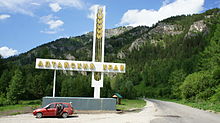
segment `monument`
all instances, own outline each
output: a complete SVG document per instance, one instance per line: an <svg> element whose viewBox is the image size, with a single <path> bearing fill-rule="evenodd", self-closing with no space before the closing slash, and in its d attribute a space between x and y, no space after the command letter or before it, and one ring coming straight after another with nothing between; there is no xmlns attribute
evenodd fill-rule
<svg viewBox="0 0 220 123"><path fill-rule="evenodd" d="M104 73L108 73L112 72L117 73L125 73L125 64L121 63L112 63L104 62L104 54L105 32L105 6L101 7L98 7L96 10L94 20L93 46L93 52L92 61L77 61L65 60L49 59L45 59L37 58L35 68L40 69L50 69L54 70L53 96L54 97L43 97L43 101L42 105L44 106L52 102L71 102L73 103L73 107L77 110L115 110L116 100L112 98L100 98L100 88L103 87L103 83ZM94 87L94 98L76 97L55 97L55 90L56 74L56 70L64 70L79 71L83 71L92 72L92 85L90 86Z"/></svg>

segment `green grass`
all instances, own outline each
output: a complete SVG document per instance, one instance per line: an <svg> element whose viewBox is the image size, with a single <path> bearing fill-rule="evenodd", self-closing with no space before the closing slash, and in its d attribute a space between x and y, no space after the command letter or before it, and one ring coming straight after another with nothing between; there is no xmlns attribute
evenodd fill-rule
<svg viewBox="0 0 220 123"><path fill-rule="evenodd" d="M116 105L116 109L123 110L127 110L137 108L143 108L146 104L147 103L143 100L136 100L122 99L121 101L121 105Z"/></svg>
<svg viewBox="0 0 220 123"><path fill-rule="evenodd" d="M25 107L27 106L25 105L15 104L17 105L12 105L2 106L0 107L0 111L4 111L17 110L21 110Z"/></svg>
<svg viewBox="0 0 220 123"><path fill-rule="evenodd" d="M210 110L216 112L220 112L220 102L216 103L210 102L209 101L195 102L182 100L170 99L159 99L161 100L173 102L185 105L196 108L204 110Z"/></svg>
<svg viewBox="0 0 220 123"><path fill-rule="evenodd" d="M17 115L22 113L20 112L13 112L15 113L10 113L10 115Z"/></svg>
<svg viewBox="0 0 220 123"><path fill-rule="evenodd" d="M41 102L40 100L28 100L24 101L19 101L19 104L12 105L0 106L0 115L2 115L6 113L9 115L13 115L20 114L22 112L26 112L24 111L29 110L27 108L35 109L40 106ZM13 113L10 113L11 112Z"/></svg>

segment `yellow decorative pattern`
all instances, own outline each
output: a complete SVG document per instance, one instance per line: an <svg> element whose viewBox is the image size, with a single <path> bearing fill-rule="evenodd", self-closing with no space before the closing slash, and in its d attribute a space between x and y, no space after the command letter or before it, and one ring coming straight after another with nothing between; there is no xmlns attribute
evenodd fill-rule
<svg viewBox="0 0 220 123"><path fill-rule="evenodd" d="M124 65L121 65L120 68L121 71L124 71Z"/></svg>
<svg viewBox="0 0 220 123"><path fill-rule="evenodd" d="M40 60L36 61L36 68L43 69L51 69L66 70L83 71L88 71L95 72L97 77L98 78L100 78L101 73L104 72L117 72L124 73L125 71L125 64L115 63L96 62L80 61L58 60L54 60L47 59L43 60ZM96 80L98 81L98 79Z"/></svg>
<svg viewBox="0 0 220 123"><path fill-rule="evenodd" d="M102 12L98 12L97 17L99 19L103 19L103 15Z"/></svg>
<svg viewBox="0 0 220 123"><path fill-rule="evenodd" d="M88 64L83 64L83 68L86 69L88 69Z"/></svg>
<svg viewBox="0 0 220 123"><path fill-rule="evenodd" d="M103 20L101 19L97 19L97 23L103 23Z"/></svg>
<svg viewBox="0 0 220 123"><path fill-rule="evenodd" d="M96 27L97 25L97 30L100 29L98 30L102 30L103 26L102 23L97 23Z"/></svg>
<svg viewBox="0 0 220 123"><path fill-rule="evenodd" d="M93 63L90 64L90 69L93 69L91 70L95 69L95 67Z"/></svg>
<svg viewBox="0 0 220 123"><path fill-rule="evenodd" d="M82 64L81 63L77 63L77 65L78 69L82 69Z"/></svg>
<svg viewBox="0 0 220 123"><path fill-rule="evenodd" d="M39 60L38 67L43 67L43 63L44 62L40 61Z"/></svg>
<svg viewBox="0 0 220 123"><path fill-rule="evenodd" d="M104 9L100 8L98 10L96 22L96 37L97 39L101 39L102 38L103 30L103 15L104 17L103 12L103 10Z"/></svg>
<svg viewBox="0 0 220 123"><path fill-rule="evenodd" d="M64 68L69 68L70 67L68 62L65 62L64 64Z"/></svg>
<svg viewBox="0 0 220 123"><path fill-rule="evenodd" d="M97 29L97 32L98 34L102 33L103 30L101 29Z"/></svg>
<svg viewBox="0 0 220 123"><path fill-rule="evenodd" d="M113 69L112 65L108 65L108 69L111 70Z"/></svg>
<svg viewBox="0 0 220 123"><path fill-rule="evenodd" d="M51 65L49 61L46 61L45 67L50 67Z"/></svg>
<svg viewBox="0 0 220 123"><path fill-rule="evenodd" d="M55 67L56 67L56 62L52 61L52 66Z"/></svg>
<svg viewBox="0 0 220 123"><path fill-rule="evenodd" d="M58 68L62 68L62 65L59 61L58 66Z"/></svg>
<svg viewBox="0 0 220 123"><path fill-rule="evenodd" d="M73 69L77 68L76 67L76 64L75 63L71 63L72 70Z"/></svg>
<svg viewBox="0 0 220 123"><path fill-rule="evenodd" d="M103 65L103 69L106 70L107 70L107 65Z"/></svg>
<svg viewBox="0 0 220 123"><path fill-rule="evenodd" d="M116 71L118 70L118 66L116 64L114 67L115 72Z"/></svg>

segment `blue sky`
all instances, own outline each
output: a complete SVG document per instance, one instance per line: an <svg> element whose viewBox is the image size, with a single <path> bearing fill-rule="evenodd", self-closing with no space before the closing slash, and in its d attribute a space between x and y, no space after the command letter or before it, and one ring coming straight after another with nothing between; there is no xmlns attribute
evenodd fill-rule
<svg viewBox="0 0 220 123"><path fill-rule="evenodd" d="M145 25L150 26L160 20L164 19L168 17L177 15L186 14L200 13L212 8L220 7L220 0L137 0L69 0L4 0L0 0L0 54L6 57L26 52L31 49L42 44L55 40L62 37L77 36L93 30L93 26L92 13L97 5L106 5L106 29L113 28L120 26L132 26Z"/></svg>

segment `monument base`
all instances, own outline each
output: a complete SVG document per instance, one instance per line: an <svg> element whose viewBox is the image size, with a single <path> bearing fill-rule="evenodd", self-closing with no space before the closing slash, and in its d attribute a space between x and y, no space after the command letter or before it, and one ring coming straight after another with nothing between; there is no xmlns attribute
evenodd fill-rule
<svg viewBox="0 0 220 123"><path fill-rule="evenodd" d="M116 109L116 99L112 98L94 98L88 97L90 98L84 97L43 97L42 105L43 107L50 103L55 102L68 102L66 103L72 102L72 105L74 109L79 111L88 110L92 110L109 111L115 111Z"/></svg>

